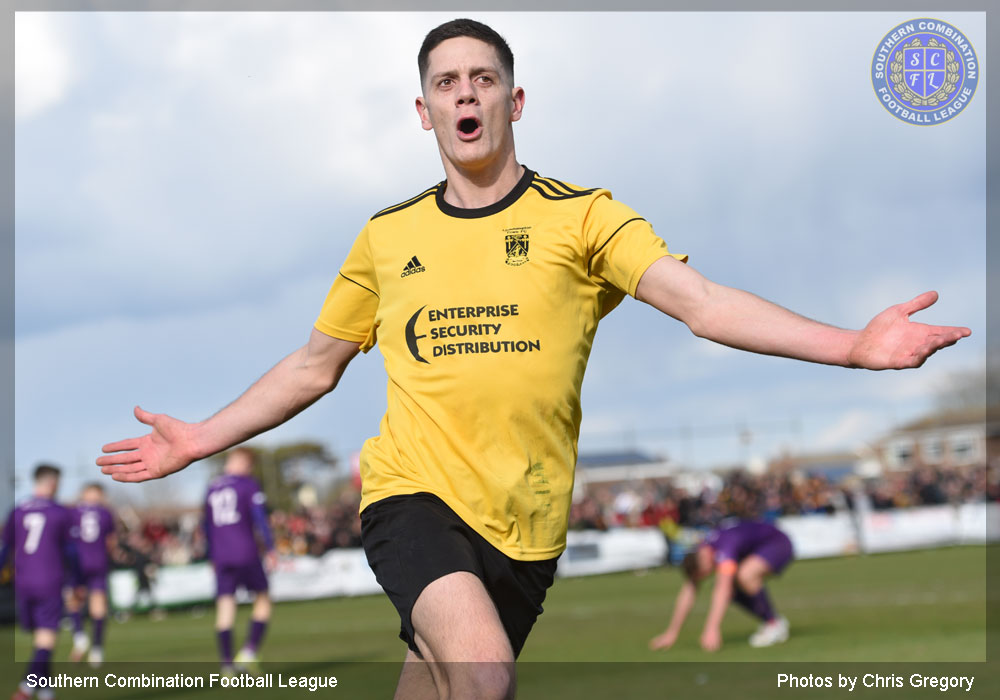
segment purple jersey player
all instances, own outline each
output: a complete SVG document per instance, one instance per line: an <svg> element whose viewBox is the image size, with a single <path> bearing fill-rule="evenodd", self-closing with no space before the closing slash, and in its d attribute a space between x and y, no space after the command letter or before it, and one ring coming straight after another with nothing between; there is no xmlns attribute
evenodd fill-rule
<svg viewBox="0 0 1000 700"><path fill-rule="evenodd" d="M79 556L80 566L80 577L67 601L67 605L74 628L73 646L70 655L70 661L80 661L86 653L89 664L96 669L103 661L103 640L107 610L107 584L111 561L111 538L115 529L113 515L106 505L103 487L99 484L93 483L85 486L75 509L73 534ZM83 628L83 610L85 602L92 622L92 637L88 637Z"/></svg>
<svg viewBox="0 0 1000 700"><path fill-rule="evenodd" d="M56 642L62 611L62 587L68 575L79 576L77 554L71 537L72 517L71 511L53 501L59 487L60 469L44 464L35 468L33 496L13 509L4 527L2 548L0 552L0 569L4 566L9 556L13 553L15 594L19 619L23 627L33 634L33 655L25 678L13 696L15 700L30 698L33 690L26 679L50 677L50 658ZM39 698L51 697L51 688L41 688L38 693Z"/></svg>
<svg viewBox="0 0 1000 700"><path fill-rule="evenodd" d="M220 658L224 670L231 671L234 666L246 671L255 671L257 652L264 635L271 611L267 579L259 552L258 534L270 560L273 556L273 543L265 507L265 497L258 484L251 476L255 457L252 449L241 447L230 451L225 464L224 474L211 483L206 497L204 522L208 552L215 571L217 583L217 605L216 628ZM250 626L245 643L234 659L232 652L232 633L236 612L235 592L239 586L255 594Z"/></svg>
<svg viewBox="0 0 1000 700"><path fill-rule="evenodd" d="M747 521L713 530L697 548L685 557L683 567L687 577L677 597L672 618L667 629L649 643L652 649L666 649L673 645L687 616L694 604L700 582L715 572L716 578L709 610L701 638L701 646L707 651L716 651L722 644L721 623L730 601L734 601L762 621L760 626L750 639L750 644L755 647L769 646L788 640L788 621L775 613L764 584L766 578L780 573L793 560L793 549L789 538L775 526L768 523Z"/></svg>

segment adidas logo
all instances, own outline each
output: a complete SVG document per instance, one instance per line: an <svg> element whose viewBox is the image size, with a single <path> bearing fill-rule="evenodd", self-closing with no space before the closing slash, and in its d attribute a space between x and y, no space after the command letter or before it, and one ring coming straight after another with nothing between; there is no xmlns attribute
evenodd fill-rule
<svg viewBox="0 0 1000 700"><path fill-rule="evenodd" d="M420 262L416 256L413 256L408 262L401 273L401 277L405 277L417 273L424 272L426 269Z"/></svg>

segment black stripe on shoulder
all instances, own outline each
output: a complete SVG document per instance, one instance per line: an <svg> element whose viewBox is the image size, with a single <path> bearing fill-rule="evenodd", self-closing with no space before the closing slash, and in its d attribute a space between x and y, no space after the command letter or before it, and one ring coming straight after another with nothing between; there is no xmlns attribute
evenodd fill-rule
<svg viewBox="0 0 1000 700"><path fill-rule="evenodd" d="M550 200L561 200L569 198L565 195L556 196L547 191L543 189L537 184L533 182L530 187L535 190L543 197Z"/></svg>
<svg viewBox="0 0 1000 700"><path fill-rule="evenodd" d="M637 221L645 221L644 217L635 217L626 221L615 230L601 246L596 250L594 252L588 262L588 275L591 275L592 262L594 258L617 234L620 231L628 224Z"/></svg>
<svg viewBox="0 0 1000 700"><path fill-rule="evenodd" d="M554 183L564 190L566 192L573 195L588 194L600 188L590 188L584 189L576 188L554 178L552 178L537 176L539 180Z"/></svg>
<svg viewBox="0 0 1000 700"><path fill-rule="evenodd" d="M348 277L341 272L337 273L345 279L354 284L366 290L373 294L378 298L380 298L379 294L373 290Z"/></svg>
<svg viewBox="0 0 1000 700"><path fill-rule="evenodd" d="M549 178L543 178L536 176L532 183L532 187L544 197L554 200L568 199L588 195L594 192L597 188L582 190L572 188L556 180Z"/></svg>
<svg viewBox="0 0 1000 700"><path fill-rule="evenodd" d="M555 182L548 179L536 176L534 182L545 187L554 194L559 195L565 195L572 194L574 193L567 188L560 188L556 187Z"/></svg>
<svg viewBox="0 0 1000 700"><path fill-rule="evenodd" d="M531 183L531 187L539 193L543 197L550 200L561 201L575 198L587 195L593 192L593 190L581 192L577 194L553 194L545 190L536 183Z"/></svg>
<svg viewBox="0 0 1000 700"><path fill-rule="evenodd" d="M401 203L391 206L378 212L371 217L373 219L402 210L430 196L434 195L441 186L441 182L428 189L414 197Z"/></svg>

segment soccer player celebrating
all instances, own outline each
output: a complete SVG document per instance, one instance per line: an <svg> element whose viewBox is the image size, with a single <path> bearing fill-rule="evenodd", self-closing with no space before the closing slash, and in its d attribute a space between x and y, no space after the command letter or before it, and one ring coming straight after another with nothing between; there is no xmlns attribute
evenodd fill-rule
<svg viewBox="0 0 1000 700"><path fill-rule="evenodd" d="M242 447L231 451L226 460L223 474L210 484L205 501L204 524L209 557L212 562L217 581L216 626L218 648L223 669L230 673L236 668L247 671L256 671L257 651L263 639L271 613L267 577L260 556L255 530L264 545L269 559L273 557L273 542L265 506L265 496L251 474L255 455L249 448ZM236 615L235 592L240 586L255 594L249 630L243 647L234 659L232 633Z"/></svg>
<svg viewBox="0 0 1000 700"><path fill-rule="evenodd" d="M119 482L160 478L288 420L334 388L356 352L380 345L389 379L387 410L378 435L366 442L361 456L363 544L374 573L401 615L401 636L409 648L398 686L399 697L511 697L516 689L514 661L538 615L565 543L581 414L580 388L598 321L629 294L686 324L697 335L750 351L836 365L874 369L918 367L934 352L971 333L968 329L910 323L909 315L935 302L933 291L880 313L861 331L843 330L809 320L750 294L708 281L671 252L646 221L601 188L583 188L536 174L515 157L513 124L524 115L525 91L515 85L511 50L497 32L473 20L454 20L430 31L417 54L422 93L414 102L422 128L434 133L447 180L371 216L336 277L307 343L271 369L236 400L204 422L188 423L136 407L136 418L152 429L144 436L107 444L97 463Z"/></svg>
<svg viewBox="0 0 1000 700"><path fill-rule="evenodd" d="M722 643L721 624L730 601L734 601L762 622L750 639L751 646L764 647L787 641L789 631L787 620L775 614L764 583L766 578L780 573L793 559L793 547L787 535L769 523L748 521L713 530L697 548L684 556L683 567L686 578L678 595L669 627L649 643L652 649L668 649L674 644L686 618L695 602L699 584L714 572L716 577L709 610L701 638L701 647L707 651L717 651Z"/></svg>
<svg viewBox="0 0 1000 700"><path fill-rule="evenodd" d="M89 664L96 669L103 661L103 641L108 608L107 586L114 532L114 518L106 503L104 489L100 484L93 483L85 486L74 512L74 527L72 532L79 556L81 580L77 582L67 599L67 605L74 628L73 644L70 656L70 661L80 661L86 653ZM85 605L92 624L92 638L88 638L84 628L83 618Z"/></svg>
<svg viewBox="0 0 1000 700"><path fill-rule="evenodd" d="M27 677L33 674L39 678L49 677L51 654L56 642L62 611L62 589L68 573L70 577L79 577L77 553L71 535L73 520L71 511L55 502L61 471L55 466L41 464L34 470L33 496L14 508L6 522L0 554L0 569L13 551L15 595L19 620L24 628L33 634L33 655L28 667L26 677L13 695L14 700L24 700L31 697L33 692L27 683ZM37 695L42 700L53 697L52 688L40 688Z"/></svg>

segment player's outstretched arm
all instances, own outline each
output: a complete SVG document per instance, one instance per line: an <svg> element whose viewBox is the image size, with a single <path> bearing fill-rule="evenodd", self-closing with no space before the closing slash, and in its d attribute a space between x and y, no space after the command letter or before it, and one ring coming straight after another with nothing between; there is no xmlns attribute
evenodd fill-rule
<svg viewBox="0 0 1000 700"><path fill-rule="evenodd" d="M704 650L713 652L718 650L722 645L721 624L733 594L735 567L725 566L719 566L717 570L709 608L700 642Z"/></svg>
<svg viewBox="0 0 1000 700"><path fill-rule="evenodd" d="M136 406L135 417L152 430L146 435L107 444L103 448L105 455L96 460L102 471L118 481L133 482L161 478L184 468L193 462L229 448L286 421L334 389L348 364L358 352L358 343L333 338L313 329L308 343L279 362L232 403L208 419L198 423L186 423L164 414L153 414Z"/></svg>
<svg viewBox="0 0 1000 700"><path fill-rule="evenodd" d="M844 330L806 318L747 292L711 282L690 267L670 257L664 257L652 264L643 275L636 290L636 297L686 324L697 335L738 349L820 363L877 370L919 367L935 352L971 334L970 329L963 327L935 326L910 321L908 316L932 305L938 298L937 292L926 292L907 302L890 307L875 316L862 331Z"/></svg>
<svg viewBox="0 0 1000 700"><path fill-rule="evenodd" d="M678 593L671 619L666 630L649 642L649 648L653 650L668 649L675 643L682 627L688 615L696 602L697 592L697 585L687 578Z"/></svg>

